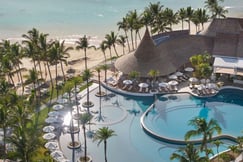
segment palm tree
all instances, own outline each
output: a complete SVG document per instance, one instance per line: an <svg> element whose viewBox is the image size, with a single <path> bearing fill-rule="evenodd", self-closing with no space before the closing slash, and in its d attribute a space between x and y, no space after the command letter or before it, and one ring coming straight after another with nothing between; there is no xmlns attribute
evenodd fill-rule
<svg viewBox="0 0 243 162"><path fill-rule="evenodd" d="M80 119L79 117L80 123L82 126L83 131L84 143L84 150L85 148L84 153L84 158L86 162L87 160L87 145L86 130L86 124L90 122L92 118L92 115L89 113L82 113L84 114L80 114Z"/></svg>
<svg viewBox="0 0 243 162"><path fill-rule="evenodd" d="M38 79L38 72L35 72L37 71L33 68L29 70L29 73L26 77L26 82L28 83L32 83L33 84L33 88L32 91L34 95L33 98L34 96L35 101L37 101L37 95L36 90Z"/></svg>
<svg viewBox="0 0 243 162"><path fill-rule="evenodd" d="M17 43L15 43L11 45L11 53L12 57L11 60L16 70L17 75L21 83L22 87L22 91L24 91L23 78L21 71L20 65L22 64L21 60L23 57L23 52L22 47Z"/></svg>
<svg viewBox="0 0 243 162"><path fill-rule="evenodd" d="M203 157L200 157L199 155L199 151L193 146L194 145L190 143L186 145L186 147L181 148L175 152L171 155L170 160L178 159L179 161L184 162L205 162L207 158Z"/></svg>
<svg viewBox="0 0 243 162"><path fill-rule="evenodd" d="M219 147L222 143L223 145L223 142L219 140L215 140L214 142L213 140L213 144L216 146L217 150L217 158L219 162Z"/></svg>
<svg viewBox="0 0 243 162"><path fill-rule="evenodd" d="M106 84L107 80L107 72L108 68L109 68L107 64L105 64L101 66L102 70L104 70L105 74L105 80L104 80Z"/></svg>
<svg viewBox="0 0 243 162"><path fill-rule="evenodd" d="M98 145L102 142L104 142L104 148L105 162L107 162L107 139L111 137L116 135L115 132L107 127L101 127L103 128L99 128L96 132L94 136L93 141L98 141Z"/></svg>
<svg viewBox="0 0 243 162"><path fill-rule="evenodd" d="M86 99L87 98L86 102L83 103L83 105L85 108L86 106L88 110L88 114L89 112L90 114L89 107L93 106L93 104L94 103L90 102L89 97L89 81L92 76L93 76L92 72L88 69L87 69L83 71L82 76L84 81L86 81L87 91L86 97L87 95Z"/></svg>
<svg viewBox="0 0 243 162"><path fill-rule="evenodd" d="M85 62L85 69L87 69L87 56L86 52L88 47L89 47L89 43L87 37L86 39L86 35L83 35L85 36L79 39L79 40L75 42L77 44L76 49L77 50L83 49L84 50L85 58L84 56Z"/></svg>
<svg viewBox="0 0 243 162"><path fill-rule="evenodd" d="M117 43L123 47L123 56L125 53L125 47L126 41L126 37L122 35L119 35L119 39L117 39Z"/></svg>
<svg viewBox="0 0 243 162"><path fill-rule="evenodd" d="M163 11L163 15L162 13L164 19L166 22L170 27L170 29L172 29L172 25L174 24L178 24L178 18L177 17L178 13L176 12L175 14L172 9L168 8L167 8Z"/></svg>
<svg viewBox="0 0 243 162"><path fill-rule="evenodd" d="M128 45L128 49L130 53L131 50L128 38L128 34L127 33L129 29L127 21L127 20L126 16L125 18L123 17L122 21L121 21L117 23L118 27L118 30L123 29L125 34L126 41Z"/></svg>
<svg viewBox="0 0 243 162"><path fill-rule="evenodd" d="M118 54L115 46L117 41L117 34L113 33L115 32L113 31L112 30L110 34L106 34L105 38L106 40L107 43L108 41L108 47L110 44L113 48L118 58L119 55Z"/></svg>
<svg viewBox="0 0 243 162"><path fill-rule="evenodd" d="M96 95L99 96L103 96L101 95L105 93L101 91L101 87L100 74L102 68L103 67L99 66L95 68L95 70L98 74L98 80L99 86L99 90Z"/></svg>
<svg viewBox="0 0 243 162"><path fill-rule="evenodd" d="M228 13L228 10L221 6L215 6L215 8L213 10L214 15L212 15L212 18L226 18L226 15L224 15Z"/></svg>
<svg viewBox="0 0 243 162"><path fill-rule="evenodd" d="M202 135L202 140L200 149L202 150L200 151L205 151L207 159L209 156L209 154L207 144L209 142L211 142L213 134L214 133L220 134L221 132L221 128L218 124L216 120L212 119L208 122L203 118L202 118L197 117L189 121L189 125L193 126L196 129L192 130L189 130L185 135L185 140L187 140L191 138L192 137Z"/></svg>
<svg viewBox="0 0 243 162"><path fill-rule="evenodd" d="M201 22L202 30L204 30L204 23L205 23L209 20L209 16L206 14L206 10L204 9L198 9L194 12L194 16L199 22L200 24Z"/></svg>
<svg viewBox="0 0 243 162"><path fill-rule="evenodd" d="M186 19L187 17L186 21L188 22L189 32L191 28L190 25L191 20L193 17L194 9L193 11L192 7L187 7L186 10Z"/></svg>
<svg viewBox="0 0 243 162"><path fill-rule="evenodd" d="M187 16L186 9L184 8L180 8L178 12L178 17L180 21L181 19L182 29L183 31L184 29L184 22Z"/></svg>
<svg viewBox="0 0 243 162"><path fill-rule="evenodd" d="M152 89L154 86L154 84L158 75L159 75L159 71L157 70L151 69L148 74L152 79Z"/></svg>
<svg viewBox="0 0 243 162"><path fill-rule="evenodd" d="M106 41L102 41L100 44L99 48L102 52L104 56L105 63L106 65L107 60L105 50L109 47L106 45Z"/></svg>
<svg viewBox="0 0 243 162"><path fill-rule="evenodd" d="M215 18L219 17L218 18L222 17L225 18L225 14L229 11L223 8L223 7L219 5L219 1L224 2L224 0L206 0L205 3L205 8L209 10L211 13L211 18Z"/></svg>

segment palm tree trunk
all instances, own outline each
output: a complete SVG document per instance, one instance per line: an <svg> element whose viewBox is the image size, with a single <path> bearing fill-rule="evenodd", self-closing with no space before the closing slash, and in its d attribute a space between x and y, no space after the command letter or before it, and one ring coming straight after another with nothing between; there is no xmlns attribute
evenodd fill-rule
<svg viewBox="0 0 243 162"><path fill-rule="evenodd" d="M20 77L20 80L22 88L22 94L23 96L24 89L23 78L20 66L18 63L18 69Z"/></svg>
<svg viewBox="0 0 243 162"><path fill-rule="evenodd" d="M112 63L112 57L111 48L109 46L110 55L111 65Z"/></svg>
<svg viewBox="0 0 243 162"><path fill-rule="evenodd" d="M61 68L63 76L63 77L65 83L66 79L64 71L62 62L60 62L61 66Z"/></svg>
<svg viewBox="0 0 243 162"><path fill-rule="evenodd" d="M88 108L87 106L88 112L89 113L90 113L89 108L90 104L89 106L90 103L89 98L89 80L88 78L86 82L87 86L87 100Z"/></svg>
<svg viewBox="0 0 243 162"><path fill-rule="evenodd" d="M113 45L113 48L115 52L117 57L119 57L118 53L116 49L115 45Z"/></svg>
<svg viewBox="0 0 243 162"><path fill-rule="evenodd" d="M58 82L57 79L58 75L57 72L58 74L57 67L57 62L55 65L56 77L56 87L57 97L58 95L58 91L57 82Z"/></svg>
<svg viewBox="0 0 243 162"><path fill-rule="evenodd" d="M107 162L107 142L108 141L104 140L104 150L105 158L105 162Z"/></svg>
<svg viewBox="0 0 243 162"><path fill-rule="evenodd" d="M87 141L86 137L86 133L85 126L83 123L83 127L82 125L83 129L84 143L84 150L85 148L84 153L85 160L86 162L87 154L87 143L86 139Z"/></svg>
<svg viewBox="0 0 243 162"><path fill-rule="evenodd" d="M106 63L106 55L104 51L103 53L105 61L105 65Z"/></svg>
<svg viewBox="0 0 243 162"><path fill-rule="evenodd" d="M128 46L129 53L131 51L129 41L128 37L127 32L128 31L124 30L127 42Z"/></svg>
<svg viewBox="0 0 243 162"><path fill-rule="evenodd" d="M40 60L38 60L38 64L41 76L41 79L43 79L43 77L41 65Z"/></svg>
<svg viewBox="0 0 243 162"><path fill-rule="evenodd" d="M85 58L85 70L87 70L87 60L86 49L84 50Z"/></svg>
<svg viewBox="0 0 243 162"><path fill-rule="evenodd" d="M130 31L131 37L132 49L133 50L134 50L134 46L133 37L133 33L131 29Z"/></svg>
<svg viewBox="0 0 243 162"><path fill-rule="evenodd" d="M49 75L52 87L53 90L54 87L52 75L50 70L50 66L48 62L46 62Z"/></svg>

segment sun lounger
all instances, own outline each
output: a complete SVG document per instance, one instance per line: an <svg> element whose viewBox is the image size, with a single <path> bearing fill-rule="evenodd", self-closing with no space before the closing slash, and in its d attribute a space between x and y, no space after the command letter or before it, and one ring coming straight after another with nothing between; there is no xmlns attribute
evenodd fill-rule
<svg viewBox="0 0 243 162"><path fill-rule="evenodd" d="M149 88L146 88L145 91L147 94L149 92Z"/></svg>
<svg viewBox="0 0 243 162"><path fill-rule="evenodd" d="M142 93L143 87L140 87L139 90L140 93Z"/></svg>
<svg viewBox="0 0 243 162"><path fill-rule="evenodd" d="M121 88L124 90L129 86L126 84Z"/></svg>
<svg viewBox="0 0 243 162"><path fill-rule="evenodd" d="M133 87L131 84L128 88L128 91L131 91Z"/></svg>

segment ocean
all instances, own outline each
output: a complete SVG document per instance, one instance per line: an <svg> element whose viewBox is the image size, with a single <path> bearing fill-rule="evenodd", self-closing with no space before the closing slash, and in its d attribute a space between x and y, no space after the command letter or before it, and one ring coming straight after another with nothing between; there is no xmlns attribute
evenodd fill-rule
<svg viewBox="0 0 243 162"><path fill-rule="evenodd" d="M151 3L157 3L159 0L0 0L0 39L20 40L22 35L33 28L37 28L41 32L48 33L50 34L50 38L61 39L71 42L84 35L88 35L95 44L104 38L104 36L112 31L118 32L117 23L119 21L130 11L136 9L139 14ZM204 5L204 0L161 0L160 3L166 7L173 9L175 11L181 8L191 6L194 8L202 8ZM243 0L226 0L222 5L226 7L229 11L228 16L232 16L243 17Z"/></svg>

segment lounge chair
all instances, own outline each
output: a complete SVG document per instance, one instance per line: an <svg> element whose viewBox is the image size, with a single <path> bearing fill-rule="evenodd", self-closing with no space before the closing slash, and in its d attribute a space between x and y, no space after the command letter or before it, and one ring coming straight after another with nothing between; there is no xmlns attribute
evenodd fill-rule
<svg viewBox="0 0 243 162"><path fill-rule="evenodd" d="M133 87L131 84L128 88L128 91L131 91Z"/></svg>
<svg viewBox="0 0 243 162"><path fill-rule="evenodd" d="M126 84L121 88L124 90L129 86Z"/></svg>
<svg viewBox="0 0 243 162"><path fill-rule="evenodd" d="M148 87L145 89L145 93L148 93L149 92L149 88Z"/></svg>
<svg viewBox="0 0 243 162"><path fill-rule="evenodd" d="M140 93L142 93L143 87L140 87L139 90Z"/></svg>

